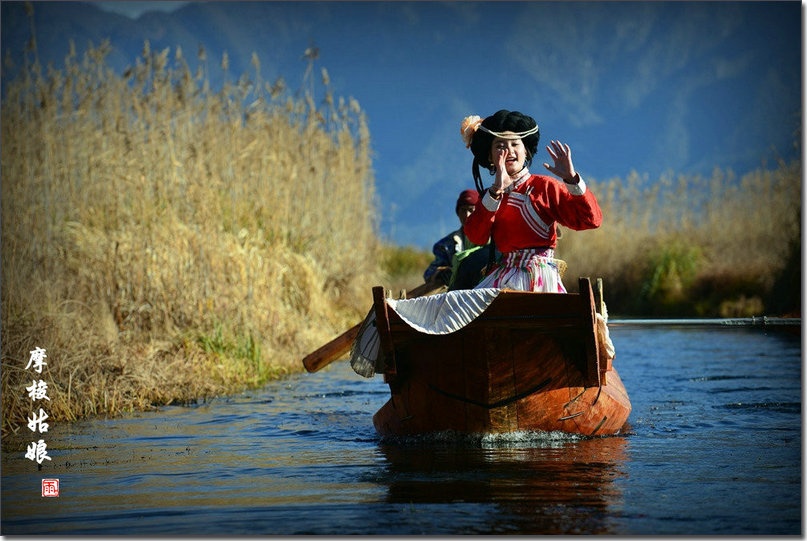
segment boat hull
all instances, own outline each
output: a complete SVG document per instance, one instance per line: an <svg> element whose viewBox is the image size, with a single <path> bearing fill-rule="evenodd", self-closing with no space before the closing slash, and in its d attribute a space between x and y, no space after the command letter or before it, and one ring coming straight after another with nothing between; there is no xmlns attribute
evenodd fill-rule
<svg viewBox="0 0 807 541"><path fill-rule="evenodd" d="M384 374L391 393L390 398L373 417L374 426L381 436L401 436L450 431L462 433L504 433L518 431L559 431L590 436L618 434L623 428L632 409L623 383L606 354L602 335L597 333L594 299L588 279L581 279L581 294L556 294L503 291L479 317L458 331L440 335L425 334L412 328L376 294L375 303L377 324L385 360Z"/></svg>

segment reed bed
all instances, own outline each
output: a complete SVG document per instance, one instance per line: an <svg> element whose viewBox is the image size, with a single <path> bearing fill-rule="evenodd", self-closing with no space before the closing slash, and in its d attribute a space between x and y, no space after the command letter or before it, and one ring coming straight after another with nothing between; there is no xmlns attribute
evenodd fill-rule
<svg viewBox="0 0 807 541"><path fill-rule="evenodd" d="M595 231L576 232L564 229L557 251L558 256L566 260L572 275L603 277L610 309L626 315L663 315L713 317L743 317L767 315L777 311L800 315L801 223L802 170L800 162L782 163L774 169L760 168L737 179L732 173L716 169L711 177L666 175L654 180L634 174L628 178L589 183L601 204L604 216L603 225Z"/></svg>
<svg viewBox="0 0 807 541"><path fill-rule="evenodd" d="M332 97L326 71L322 69L321 100L317 104L311 91L292 93L281 79L270 84L261 78L259 58L253 56L253 72L226 81L221 91L213 92L204 68L191 72L180 50L151 51L147 42L135 65L122 76L112 72L105 60L110 44L105 43L78 57L71 46L63 69L45 69L33 62L7 83L2 106L2 355L3 433L23 427L33 405L25 390L34 377L49 384L49 413L55 422L196 400L253 386L298 368L300 358L360 319L366 310L366 284L376 282L379 252L369 134L363 111L355 101ZM46 348L48 365L41 376L24 368L34 347ZM221 67L228 74L226 54Z"/></svg>

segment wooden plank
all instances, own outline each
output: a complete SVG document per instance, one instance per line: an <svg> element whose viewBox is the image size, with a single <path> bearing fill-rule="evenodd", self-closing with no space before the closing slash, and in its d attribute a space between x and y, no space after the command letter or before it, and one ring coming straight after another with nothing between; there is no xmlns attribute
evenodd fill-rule
<svg viewBox="0 0 807 541"><path fill-rule="evenodd" d="M541 335L516 336L515 340L520 346L514 350L515 366L515 378L518 383L516 390L519 395L524 397L518 402L519 427L535 429L552 427L558 417L558 406L553 399L549 401L550 393L566 388L575 373L580 381L579 372L573 368L564 349L557 338Z"/></svg>
<svg viewBox="0 0 807 541"><path fill-rule="evenodd" d="M463 405L466 413L466 424L468 432L478 433L489 430L489 419L488 412L485 406L488 402L488 376L486 356L485 352L489 346L492 334L490 330L484 330L480 332L464 332L466 343L463 352L464 356L462 366L464 377L464 394L469 400Z"/></svg>
<svg viewBox="0 0 807 541"><path fill-rule="evenodd" d="M586 354L585 386L600 386L599 353L599 344L597 339L594 295L592 290L591 283L589 278L583 277L579 279L579 288L581 299L585 300L581 305L581 313L584 318L585 324L583 337L585 346Z"/></svg>
<svg viewBox="0 0 807 541"><path fill-rule="evenodd" d="M467 428L466 408L469 399L465 387L466 373L462 348L463 335L438 336L418 334L403 345L397 345L399 352L406 351L406 356L398 355L399 366L398 371L399 377L410 382L415 380L407 397L407 406L413 418L407 422L407 430L430 431L454 430L464 432Z"/></svg>
<svg viewBox="0 0 807 541"><path fill-rule="evenodd" d="M427 352L421 358L421 362L432 364L427 369L434 375L429 379L430 389L433 393L429 395L429 408L431 416L440 417L438 424L441 430L450 429L465 432L467 425L465 394L465 373L463 363L464 356L463 345L463 336L459 334L444 336L428 336L421 345L428 350L438 354L434 357L429 357Z"/></svg>
<svg viewBox="0 0 807 541"><path fill-rule="evenodd" d="M372 289L373 295L376 324L379 336L380 348L380 355L382 355L384 360L383 369L385 380L389 381L393 379L397 371L394 347L390 334L388 306L385 300L385 292L382 286L377 286Z"/></svg>
<svg viewBox="0 0 807 541"><path fill-rule="evenodd" d="M516 393L514 368L513 343L512 331L503 329L496 329L496 332L489 333L485 348L485 363L488 374L487 404L491 407L488 414L490 421L490 428L494 431L511 431L518 428L518 419L516 405L512 400Z"/></svg>

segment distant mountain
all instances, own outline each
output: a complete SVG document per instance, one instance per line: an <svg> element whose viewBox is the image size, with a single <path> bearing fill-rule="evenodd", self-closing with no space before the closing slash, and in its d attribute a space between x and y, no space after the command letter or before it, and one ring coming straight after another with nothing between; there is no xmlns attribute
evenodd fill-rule
<svg viewBox="0 0 807 541"><path fill-rule="evenodd" d="M252 72L252 52L260 57L262 78L270 81L282 76L292 89L300 87L308 62L302 57L309 46L320 49L315 68L327 68L335 95L356 98L368 115L375 153L374 162L382 215L382 233L393 242L426 247L457 225L452 206L458 192L473 185L470 173L471 156L459 139L459 122L469 113L484 116L504 107L533 114L541 127L543 142L561 138L573 146L576 166L588 178L626 177L633 169L653 180L664 172L708 174L716 167L742 172L783 159L799 158L801 134L801 6L799 2L192 2L172 13L147 12L134 20L83 2L33 2L37 49L41 63L60 65L72 39L80 53L91 42L111 41L110 65L121 72L136 61L147 39L152 50L180 48L193 68L200 48L205 50L213 84L221 80L221 54L228 53L230 77ZM31 31L23 2L1 1L1 50L20 66ZM542 172L543 155L534 161L532 171Z"/></svg>
<svg viewBox="0 0 807 541"><path fill-rule="evenodd" d="M80 53L91 43L98 46L103 40L111 40L112 52L109 58L110 65L121 71L141 56L145 41L155 51L181 48L190 64L195 67L200 46L206 51L214 76L221 77L220 70L216 69L224 52L228 54L231 73L239 75L250 68L250 59L253 52L259 52L269 71L279 75L283 69L294 63L295 73L304 69L301 59L307 39L295 39L299 44L293 52L295 23L283 9L283 3L246 2L233 12L228 3L192 3L173 13L149 12L134 20L125 16L105 11L88 2L33 2L35 30L40 61L45 64L61 65L72 39ZM30 25L23 2L2 1L0 5L2 9L2 50L19 62L31 34ZM297 57L297 62L292 62L291 57ZM263 40L267 34L271 39Z"/></svg>

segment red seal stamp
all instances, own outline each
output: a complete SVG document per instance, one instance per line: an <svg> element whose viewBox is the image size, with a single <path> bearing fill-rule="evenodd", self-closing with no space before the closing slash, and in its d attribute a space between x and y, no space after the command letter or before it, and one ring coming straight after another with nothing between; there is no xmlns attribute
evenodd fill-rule
<svg viewBox="0 0 807 541"><path fill-rule="evenodd" d="M42 497L59 497L59 479L42 479L42 483L41 487L42 493Z"/></svg>

